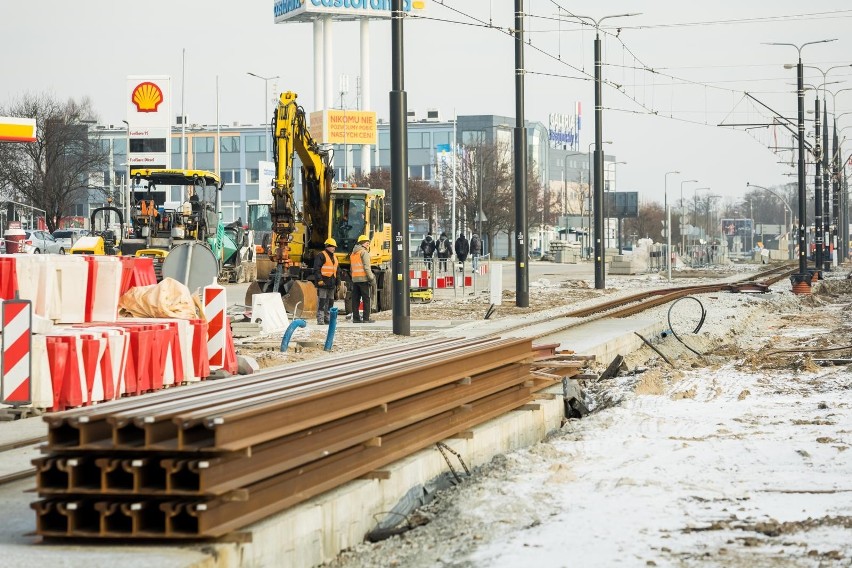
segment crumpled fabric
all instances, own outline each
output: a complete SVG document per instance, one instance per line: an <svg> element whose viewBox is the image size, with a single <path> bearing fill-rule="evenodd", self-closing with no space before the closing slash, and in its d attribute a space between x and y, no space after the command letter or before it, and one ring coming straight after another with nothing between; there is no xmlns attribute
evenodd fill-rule
<svg viewBox="0 0 852 568"><path fill-rule="evenodd" d="M122 316L157 318L196 319L202 317L199 312L199 301L193 298L187 286L171 278L164 278L159 284L135 287L130 289L120 298L118 306Z"/></svg>

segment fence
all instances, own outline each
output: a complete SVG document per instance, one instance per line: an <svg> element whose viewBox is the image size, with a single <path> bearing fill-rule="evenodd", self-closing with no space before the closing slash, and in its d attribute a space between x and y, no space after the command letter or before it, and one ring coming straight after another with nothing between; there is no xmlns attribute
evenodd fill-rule
<svg viewBox="0 0 852 568"><path fill-rule="evenodd" d="M489 277L491 265L490 255L481 255L475 258L470 257L464 262L459 262L453 258L441 259L435 257L431 259L419 257L409 259L409 269L410 287L412 294L429 289L433 291L433 295L437 295L442 298L455 297L462 297L466 295L473 295L490 290L490 282Z"/></svg>

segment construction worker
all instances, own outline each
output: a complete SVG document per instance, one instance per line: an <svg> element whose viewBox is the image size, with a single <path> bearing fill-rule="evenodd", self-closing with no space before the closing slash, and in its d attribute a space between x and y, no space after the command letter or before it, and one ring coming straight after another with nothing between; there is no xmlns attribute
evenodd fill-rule
<svg viewBox="0 0 852 568"><path fill-rule="evenodd" d="M318 299L317 312L317 325L326 325L330 323L330 309L334 302L338 278L338 262L335 255L336 245L335 239L330 237L324 243L325 247L315 258L313 266Z"/></svg>
<svg viewBox="0 0 852 568"><path fill-rule="evenodd" d="M350 267L353 286L351 302L352 308L352 323L375 323L370 317L371 313L371 306L372 288L375 281L375 277L371 269L371 261L369 252L370 240L366 235L361 235L350 256ZM359 306L363 300L363 314L360 313Z"/></svg>

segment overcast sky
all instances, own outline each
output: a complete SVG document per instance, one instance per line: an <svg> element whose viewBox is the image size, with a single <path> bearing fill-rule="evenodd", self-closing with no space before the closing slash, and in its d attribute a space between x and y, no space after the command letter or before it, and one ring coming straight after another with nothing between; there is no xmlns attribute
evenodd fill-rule
<svg viewBox="0 0 852 568"><path fill-rule="evenodd" d="M706 3L679 0L580 2L525 0L529 43L525 50L527 119L547 123L549 113L572 113L575 101L583 103L582 150L594 139L593 31L570 21L566 12L598 18L628 12L642 12L637 16L602 22L604 77L610 83L603 91L605 151L628 163L617 166L617 189L640 191L640 199L662 201L665 172L679 170L668 177L669 196L679 200L682 180L685 199L698 188L733 199L744 192L746 182L768 186L795 181L795 156L789 151L774 154L767 145L789 146L793 142L779 129L742 130L715 126L722 122L765 123L770 114L744 98L745 90L782 115L796 119L795 70L782 67L797 60L795 47L765 46L763 42L797 43L836 38L836 42L804 47L803 62L825 68L852 63L852 39L843 39L852 22L852 6L841 0L750 2L726 0ZM126 75L163 74L173 76L174 114L180 114L182 49L186 48L186 113L191 123L216 123L216 80L219 76L220 123L261 123L264 119L264 85L246 72L279 77L274 89L295 91L308 113L313 109L312 32L311 24L273 24L273 0L145 1L88 0L84 2L3 0L0 4L0 103L4 105L26 92L50 92L61 98L90 96L104 125L124 120ZM405 86L410 110L439 109L446 119L456 113L514 115L514 43L504 30L513 22L514 0L429 0L428 19L405 21ZM381 117L388 117L388 93L391 85L389 21L371 23L372 106ZM358 23L335 24L334 78L348 74L351 90L344 103L350 108L356 106L355 85L360 68ZM828 90L852 87L852 68L830 70ZM837 113L852 111L852 91L836 94ZM806 68L806 83L823 84L823 74ZM840 125L852 125L852 114L841 118ZM813 109L813 95L808 93L806 109Z"/></svg>

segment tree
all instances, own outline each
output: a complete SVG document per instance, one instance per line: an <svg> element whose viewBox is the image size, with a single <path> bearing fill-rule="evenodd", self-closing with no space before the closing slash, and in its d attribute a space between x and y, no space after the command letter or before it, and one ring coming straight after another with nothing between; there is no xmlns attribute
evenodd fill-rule
<svg viewBox="0 0 852 568"><path fill-rule="evenodd" d="M423 180L408 178L409 207L413 203L422 203L428 205L430 228L434 221L432 217L434 210L443 205L444 201L440 189ZM359 173L350 176L353 184L359 186L385 190L385 219L390 219L392 199L391 190L391 173L389 169L379 168L370 171L366 176Z"/></svg>
<svg viewBox="0 0 852 568"><path fill-rule="evenodd" d="M664 240L661 234L666 216L663 206L657 202L642 203L638 210L638 217L625 219L623 227L624 233L629 235L635 234L640 238L649 238L658 243ZM676 221L673 217L672 223L676 225Z"/></svg>
<svg viewBox="0 0 852 568"><path fill-rule="evenodd" d="M46 94L34 95L27 94L7 107L0 107L0 114L37 120L37 139L35 143L12 144L0 144L0 184L6 199L26 202L46 212L46 223L50 231L56 230L60 219L71 211L71 206L81 201L88 201L91 174L106 171L108 163L108 151L101 147L99 136L90 136L87 124L96 120L90 100L86 98L76 101L71 99L63 103Z"/></svg>
<svg viewBox="0 0 852 568"><path fill-rule="evenodd" d="M493 244L495 236L501 232L511 232L514 222L513 174L511 164L511 148L506 145L498 145L480 141L473 144L460 146L456 164L456 199L466 226L472 227L479 233L479 205L481 197L483 217L481 235L489 245Z"/></svg>

